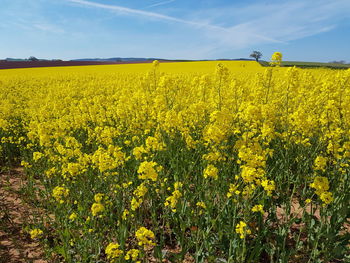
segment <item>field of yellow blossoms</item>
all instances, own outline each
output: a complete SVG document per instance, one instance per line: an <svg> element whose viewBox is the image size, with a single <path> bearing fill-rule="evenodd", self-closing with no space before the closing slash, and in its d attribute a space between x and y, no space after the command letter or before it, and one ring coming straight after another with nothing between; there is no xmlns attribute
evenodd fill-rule
<svg viewBox="0 0 350 263"><path fill-rule="evenodd" d="M350 262L349 242L350 192L350 70L306 69L275 67L261 67L257 62L209 62L144 64L5 70L0 71L0 167L20 165L24 167L28 181L26 191L36 196L41 208L45 210L27 230L28 235L42 243L48 257L58 258L59 262L79 263L98 262L197 262L246 263ZM39 180L42 187L33 186Z"/></svg>

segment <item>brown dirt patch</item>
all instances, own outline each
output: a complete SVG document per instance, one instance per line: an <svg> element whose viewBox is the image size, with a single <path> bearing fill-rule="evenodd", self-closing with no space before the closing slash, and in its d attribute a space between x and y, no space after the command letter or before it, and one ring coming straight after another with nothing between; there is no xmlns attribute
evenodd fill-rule
<svg viewBox="0 0 350 263"><path fill-rule="evenodd" d="M24 229L27 224L33 221L33 215L36 209L27 204L21 197L18 192L26 182L23 177L24 173L21 169L16 169L0 174L0 263L46 263L47 261L43 259L43 251L38 242L33 241L25 231Z"/></svg>

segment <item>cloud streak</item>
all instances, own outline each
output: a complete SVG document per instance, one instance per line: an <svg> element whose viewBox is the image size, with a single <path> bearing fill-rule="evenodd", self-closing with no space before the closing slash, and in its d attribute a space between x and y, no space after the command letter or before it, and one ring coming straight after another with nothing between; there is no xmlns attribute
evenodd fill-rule
<svg viewBox="0 0 350 263"><path fill-rule="evenodd" d="M346 0L334 0L331 2L324 0L316 0L311 2L302 0L287 0L273 4L264 4L259 2L241 7L236 7L231 5L220 8L191 11L185 15L190 19L185 19L158 13L116 5L103 4L87 0L65 0L67 1L82 6L108 10L120 15L129 16L135 16L151 20L157 20L170 23L187 25L190 30L196 30L191 36L188 42L196 43L200 42L197 38L205 38L201 45L201 50L208 52L202 56L205 56L210 53L214 54L224 50L242 49L264 44L285 44L291 41L307 37L329 31L337 27L337 20L345 17L349 17L349 13L345 11L350 9L350 1ZM147 7L153 7L175 2L175 0L166 0ZM208 19L203 22L203 18Z"/></svg>
<svg viewBox="0 0 350 263"><path fill-rule="evenodd" d="M40 55L45 48L47 53L64 56L99 56L114 56L116 52L121 56L137 56L183 58L192 58L196 59L241 56L254 49L267 53L278 50L316 59L323 57L327 61L333 59L347 59L349 35L342 33L340 28L348 31L350 18L350 0L315 0L311 1L299 0L275 0L263 1L255 0L242 2L226 0L218 1L212 0L200 1L194 0L180 1L172 0L132 1L133 6L137 3L139 7L131 8L114 4L121 1L91 0L38 0L34 1L20 0L0 0L6 3L6 8L0 8L0 30L6 37L0 44L0 54L16 54L15 51L25 54L29 48L32 55L34 49ZM165 8L168 3L172 9L163 8L158 11L157 6ZM31 42L24 48L21 42ZM319 43L311 43L316 39L325 42ZM305 39L318 34L318 38ZM124 1L128 7L131 2ZM333 58L334 54L339 54L337 58Z"/></svg>
<svg viewBox="0 0 350 263"><path fill-rule="evenodd" d="M184 24L195 28L204 29L207 33L208 36L210 33L215 32L215 34L225 35L230 34L237 32L243 33L248 36L248 35L252 38L258 39L265 42L276 43L283 43L283 42L264 35L262 35L257 32L244 32L238 29L245 26L245 24L234 26L236 27L228 28L224 27L215 25L210 23L206 23L200 22L193 20L188 20L162 14L154 12L145 11L116 5L108 5L89 1L83 0L67 0L67 1L85 6L93 7L117 12L124 15L135 15L145 17L152 19L156 19L164 21L173 22Z"/></svg>
<svg viewBox="0 0 350 263"><path fill-rule="evenodd" d="M169 4L174 2L177 0L166 0L168 1L164 1L150 5L144 8L145 9L146 9L159 6Z"/></svg>
<svg viewBox="0 0 350 263"><path fill-rule="evenodd" d="M350 17L350 1L346 0L333 0L332 2L324 0L307 1L299 0L289 0L272 4L257 3L245 6L241 8L229 7L200 10L192 14L196 17L208 17L209 19L226 25L226 30L230 33L224 34L222 32L208 31L208 38L213 38L217 39L217 46L226 49L240 49L263 44L284 43L308 37L333 30L342 23L342 19L346 19Z"/></svg>
<svg viewBox="0 0 350 263"><path fill-rule="evenodd" d="M129 8L121 6L115 5L110 5L93 2L89 1L81 0L69 0L67 1L86 6L94 7L102 9L104 9L117 12L121 14L128 15L134 15L167 21L180 23L189 25L193 26L210 28L217 29L223 29L223 28L216 26L204 23L193 21L178 18L161 14L153 12L145 11L137 9Z"/></svg>

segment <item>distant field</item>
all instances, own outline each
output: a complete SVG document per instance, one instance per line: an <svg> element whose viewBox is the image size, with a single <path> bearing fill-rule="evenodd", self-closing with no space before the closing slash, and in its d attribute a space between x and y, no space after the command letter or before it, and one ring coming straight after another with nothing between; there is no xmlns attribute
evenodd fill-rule
<svg viewBox="0 0 350 263"><path fill-rule="evenodd" d="M119 63L111 64L107 63L85 64L77 64L82 62L78 62L71 65L67 64L63 65L58 64L54 66L50 64L46 66L34 67L30 68L4 69L1 72L7 75L14 74L18 76L19 72L22 76L26 75L37 76L45 76L48 74L60 74L58 75L71 74L81 75L90 74L110 74L121 73L125 74L132 73L145 73L149 72L151 65L148 63L143 62L139 63ZM254 61L209 61L201 62L203 61L183 62L170 62L172 63L166 62L160 62L161 64L160 71L167 73L173 73L186 74L190 73L199 74L211 74L215 72L216 65L220 63L227 67L230 71L242 73L249 72L253 73L256 72L263 72L265 69L258 63Z"/></svg>
<svg viewBox="0 0 350 263"><path fill-rule="evenodd" d="M139 68L148 69L148 66L143 66L143 64L148 64L153 61L143 61L121 62L113 62L107 61L103 62L99 61L10 61L0 60L0 69L10 69L33 68L66 67L89 66L95 66L118 65L135 65L130 68L139 72ZM254 61L231 61L227 60L219 61L175 61L167 60L165 61L160 61L160 63L176 63L173 65L168 65L164 68L169 69L173 72L188 72L188 70L191 72L198 71L198 69L203 70L203 68L208 68L212 69L216 64L221 63L227 66L232 69L242 68L251 69L255 69L261 67L259 64ZM130 67L122 67L123 71L128 69Z"/></svg>
<svg viewBox="0 0 350 263"><path fill-rule="evenodd" d="M0 69L32 68L59 67L94 66L119 65L123 65L128 64L137 65L134 69L139 72L136 68L140 68L140 64L148 64L153 61L143 61L121 62L113 62L105 61L107 62L95 61L3 61L0 60ZM207 69L209 65L210 66L216 65L218 63L222 63L226 65L230 68L235 69L241 68L245 72L248 68L251 69L260 67L259 64L254 61L231 61L227 60L217 61L200 61L172 61L161 61L161 63L175 63L173 66L169 65L165 67L175 73L175 72L179 73L181 71L196 71L198 72L197 68L203 69L203 64ZM325 63L317 62L284 61L283 60L282 66L290 67L291 66L296 66L302 68L317 68L322 67L326 68L343 69L350 68L350 64ZM270 65L267 61L260 61L260 65L265 67ZM182 63L180 68L178 63ZM145 68L142 65L141 68Z"/></svg>
<svg viewBox="0 0 350 263"><path fill-rule="evenodd" d="M114 62L86 61L5 61L1 61L0 59L0 69L4 69L25 68L46 67L54 67L73 66L77 66L98 65L102 65L119 64L123 64L136 63L134 62ZM149 63L153 61L143 61L141 62L135 62L138 63Z"/></svg>
<svg viewBox="0 0 350 263"><path fill-rule="evenodd" d="M292 66L305 67L303 68L310 67L318 67L337 68L350 68L350 64L329 63L313 62L306 62L290 61L281 62L283 66Z"/></svg>
<svg viewBox="0 0 350 263"><path fill-rule="evenodd" d="M341 69L345 69L350 68L350 64L329 63L316 62L312 62L292 61L283 61L282 63L282 67L283 66L289 67L294 66L302 68L317 68L321 67L328 68ZM269 63L266 61L262 61L259 63L263 66L269 66Z"/></svg>

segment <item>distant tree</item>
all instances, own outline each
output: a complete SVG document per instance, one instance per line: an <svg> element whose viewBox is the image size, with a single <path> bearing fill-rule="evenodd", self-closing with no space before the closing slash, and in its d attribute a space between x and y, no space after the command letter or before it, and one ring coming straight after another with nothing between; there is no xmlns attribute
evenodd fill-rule
<svg viewBox="0 0 350 263"><path fill-rule="evenodd" d="M35 58L37 57L31 56L27 59L30 61L39 61L39 59Z"/></svg>
<svg viewBox="0 0 350 263"><path fill-rule="evenodd" d="M253 51L250 55L250 57L254 58L257 62L258 62L261 57L263 56L261 52L257 51Z"/></svg>

